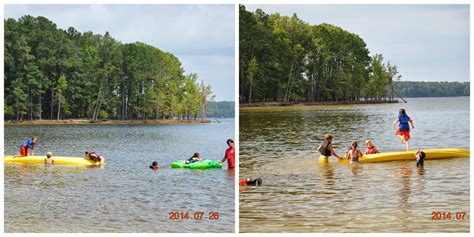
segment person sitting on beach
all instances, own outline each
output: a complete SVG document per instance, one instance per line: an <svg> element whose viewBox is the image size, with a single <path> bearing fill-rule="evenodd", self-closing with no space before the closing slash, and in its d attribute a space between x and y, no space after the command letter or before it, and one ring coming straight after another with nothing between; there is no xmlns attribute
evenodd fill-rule
<svg viewBox="0 0 474 237"><path fill-rule="evenodd" d="M99 163L101 165L105 164L105 159L100 153L92 151L91 152L87 151L85 153L85 158L97 163Z"/></svg>
<svg viewBox="0 0 474 237"><path fill-rule="evenodd" d="M50 165L54 163L54 159L51 157L53 156L52 152L47 152L46 157L44 160L45 165Z"/></svg>
<svg viewBox="0 0 474 237"><path fill-rule="evenodd" d="M339 159L343 159L334 151L333 147L332 142L334 138L333 135L329 134L325 134L324 138L324 142L317 148L317 151L320 152L319 162L322 163L328 163L329 161L329 156L333 155Z"/></svg>
<svg viewBox="0 0 474 237"><path fill-rule="evenodd" d="M33 136L31 139L25 139L20 148L20 155L18 156L29 156L29 154L31 150L31 155L34 156L35 146L37 142L37 138Z"/></svg>
<svg viewBox="0 0 474 237"><path fill-rule="evenodd" d="M426 153L422 151L418 150L417 151L415 154L416 160L417 161L416 164L417 167L424 167L424 160L426 156Z"/></svg>
<svg viewBox="0 0 474 237"><path fill-rule="evenodd" d="M262 180L260 177L255 179L249 179L251 178L244 179L239 181L239 186L261 186L262 182Z"/></svg>
<svg viewBox="0 0 474 237"><path fill-rule="evenodd" d="M403 108L399 110L399 114L397 119L393 122L392 126L395 127L398 122L398 128L395 134L395 135L399 137L402 144L406 144L406 149L408 152L409 148L410 131L410 127L409 125L411 124L413 130L414 128L413 122L411 119L406 113L405 108L404 110Z"/></svg>
<svg viewBox="0 0 474 237"><path fill-rule="evenodd" d="M359 150L358 149L358 143L355 141L353 141L346 155L346 158L349 159L351 164L354 163L358 163L359 161L359 157L363 156L362 152Z"/></svg>
<svg viewBox="0 0 474 237"><path fill-rule="evenodd" d="M152 164L149 168L154 170L154 171L158 170L159 166L158 162L157 161L153 161L155 162L152 162Z"/></svg>
<svg viewBox="0 0 474 237"><path fill-rule="evenodd" d="M193 162L199 161L201 160L200 155L197 151L192 157L185 161L186 164L195 163Z"/></svg>
<svg viewBox="0 0 474 237"><path fill-rule="evenodd" d="M372 141L370 140L366 140L365 142L366 146L365 155L372 154L376 154L381 152L374 146Z"/></svg>

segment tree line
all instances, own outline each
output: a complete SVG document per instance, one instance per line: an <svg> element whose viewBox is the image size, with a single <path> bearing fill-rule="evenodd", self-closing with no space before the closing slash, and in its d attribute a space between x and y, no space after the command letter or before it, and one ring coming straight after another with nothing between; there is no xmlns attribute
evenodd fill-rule
<svg viewBox="0 0 474 237"><path fill-rule="evenodd" d="M270 15L259 9L254 12L247 11L244 5L239 6L239 45L240 49L239 88L240 103L269 102L315 102L338 101L377 100L393 100L394 96L393 82L401 77L395 65L384 61L383 55L377 54L370 56L365 43L358 35L349 32L339 27L328 24L311 25L298 18L296 14L285 16L275 13Z"/></svg>
<svg viewBox="0 0 474 237"><path fill-rule="evenodd" d="M470 82L442 82L406 81L394 82L394 87L399 96L404 97L443 97L466 96L470 96Z"/></svg>
<svg viewBox="0 0 474 237"><path fill-rule="evenodd" d="M210 113L207 117L220 118L235 118L235 102L233 101L220 101L216 102L209 102Z"/></svg>
<svg viewBox="0 0 474 237"><path fill-rule="evenodd" d="M141 42L123 43L115 39L107 32L103 35L87 32L81 33L72 27L65 30L58 28L56 24L44 17L34 17L27 15L17 19L4 19L4 49L5 84L4 113L5 119L21 120L78 118L101 119L118 119L122 120L135 119L204 119L209 111L208 101L215 100L210 86L199 81L196 73L185 74L179 59L174 55Z"/></svg>

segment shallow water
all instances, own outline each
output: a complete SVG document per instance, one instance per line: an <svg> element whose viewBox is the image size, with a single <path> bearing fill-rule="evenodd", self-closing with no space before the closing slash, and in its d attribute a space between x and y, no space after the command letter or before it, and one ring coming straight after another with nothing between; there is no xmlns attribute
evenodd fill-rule
<svg viewBox="0 0 474 237"><path fill-rule="evenodd" d="M223 169L201 170L176 170L169 167L174 160L189 158L194 152L199 151L203 159L222 159L226 147L226 139L234 137L234 119L225 119L219 124L177 125L95 125L5 126L5 154L18 153L18 147L24 138L33 134L39 137L40 142L37 148L37 154L43 154L50 150L54 154L66 156L81 156L86 149L100 151L107 160L104 168L93 168L58 166L46 167L42 165L32 166L5 165L5 232L234 232L234 172L227 170L226 163ZM169 213L174 211L187 212L192 217L194 212L204 212L204 218L209 218L209 212L219 212L219 220L169 220ZM155 159L161 165L157 173L148 168Z"/></svg>
<svg viewBox="0 0 474 237"><path fill-rule="evenodd" d="M334 157L329 165L320 165L316 158L320 155L315 151L325 133L331 132L335 137L334 147L339 154L344 154L353 139L361 143L370 138L381 151L395 151L405 149L394 134L391 124L395 119L399 108L404 107L413 120L415 127L412 131L412 149L443 148L469 148L469 97L452 98L431 98L409 99L407 104L391 104L257 108L240 109L240 178L262 177L264 186L240 188L240 232L469 232L469 220L432 220L432 212L451 212L454 219L455 212L465 212L470 215L470 183L469 158L459 158L431 161L425 161L425 169L417 169L414 162L396 162L352 165L337 163Z"/></svg>

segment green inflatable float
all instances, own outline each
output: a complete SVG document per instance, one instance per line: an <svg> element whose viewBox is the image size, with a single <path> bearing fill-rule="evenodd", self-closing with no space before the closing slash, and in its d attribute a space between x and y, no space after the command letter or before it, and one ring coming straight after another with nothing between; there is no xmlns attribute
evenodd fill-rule
<svg viewBox="0 0 474 237"><path fill-rule="evenodd" d="M179 168L198 169L203 169L218 168L222 168L223 165L217 161L215 160L203 160L195 162L188 164L186 164L184 160L178 160L174 162L171 165L172 168Z"/></svg>

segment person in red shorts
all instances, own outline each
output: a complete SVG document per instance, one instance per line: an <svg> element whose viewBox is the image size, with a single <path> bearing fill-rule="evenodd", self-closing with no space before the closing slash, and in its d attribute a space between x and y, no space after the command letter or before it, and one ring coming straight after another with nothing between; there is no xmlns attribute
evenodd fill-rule
<svg viewBox="0 0 474 237"><path fill-rule="evenodd" d="M393 122L392 126L395 128L398 122L398 128L395 134L395 135L399 137L402 144L406 144L406 148L407 152L409 149L410 129L410 124L413 130L414 128L413 122L411 119L406 113L405 108L404 110L403 108L399 110L399 114L397 119Z"/></svg>
<svg viewBox="0 0 474 237"><path fill-rule="evenodd" d="M217 161L221 163L222 163L227 160L228 165L228 169L230 170L235 168L235 153L234 142L232 139L228 139L227 142L228 147L225 152L225 156L224 156L223 160Z"/></svg>
<svg viewBox="0 0 474 237"><path fill-rule="evenodd" d="M34 149L36 142L37 144L37 138L35 137L30 138L32 139L26 139L22 144L20 148L20 155L18 156L29 156L30 150L32 155L34 156L35 152L34 153L35 149Z"/></svg>

